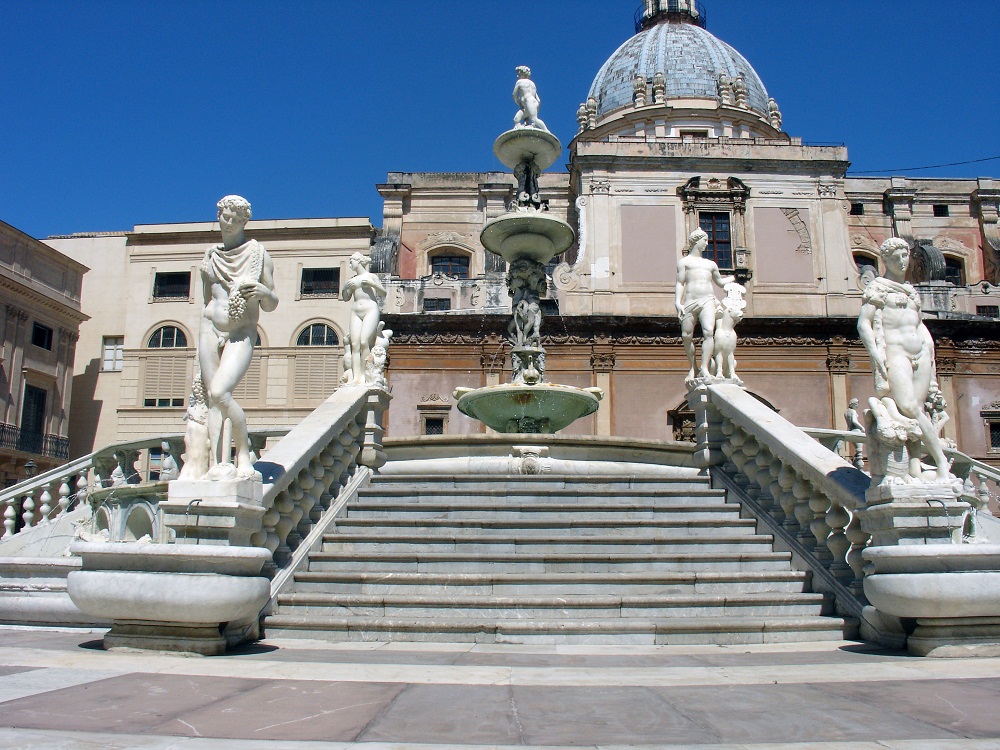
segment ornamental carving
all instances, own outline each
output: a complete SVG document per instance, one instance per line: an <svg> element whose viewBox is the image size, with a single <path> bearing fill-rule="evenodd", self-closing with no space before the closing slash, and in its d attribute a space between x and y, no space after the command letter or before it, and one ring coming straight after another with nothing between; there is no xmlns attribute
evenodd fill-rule
<svg viewBox="0 0 1000 750"><path fill-rule="evenodd" d="M936 369L938 374L953 375L957 373L958 365L957 359L953 358L943 358L945 357L936 359Z"/></svg>
<svg viewBox="0 0 1000 750"><path fill-rule="evenodd" d="M866 236L858 234L860 235L852 235L850 239L852 249L859 249L867 251L878 257L880 251L878 243Z"/></svg>
<svg viewBox="0 0 1000 750"><path fill-rule="evenodd" d="M817 188L819 196L822 198L837 198L837 184L820 183Z"/></svg>
<svg viewBox="0 0 1000 750"><path fill-rule="evenodd" d="M6 304L6 312L7 316L11 317L23 322L27 320L29 316L27 312L17 306L10 304Z"/></svg>
<svg viewBox="0 0 1000 750"><path fill-rule="evenodd" d="M472 234L463 234L453 231L441 231L429 235L417 245L417 250L423 250L437 245L448 244L459 245L472 250L475 246L475 242Z"/></svg>
<svg viewBox="0 0 1000 750"><path fill-rule="evenodd" d="M683 202L685 213L694 213L699 206L710 205L730 205L739 213L745 213L746 202L750 196L750 188L736 177L729 177L724 184L716 178L712 178L703 187L700 175L692 178L684 185L678 188L678 193Z"/></svg>
<svg viewBox="0 0 1000 750"><path fill-rule="evenodd" d="M450 401L436 393L432 393L424 398L421 402L421 405L441 405L450 407L451 405Z"/></svg>
<svg viewBox="0 0 1000 750"><path fill-rule="evenodd" d="M610 180L602 180L592 179L590 183L590 189L592 194L599 195L610 195L611 184Z"/></svg>
<svg viewBox="0 0 1000 750"><path fill-rule="evenodd" d="M814 337L777 337L749 336L740 338L740 345L767 346L823 346L827 344L827 340Z"/></svg>
<svg viewBox="0 0 1000 750"><path fill-rule="evenodd" d="M482 369L488 373L493 374L502 373L506 360L506 355L502 352L488 353L482 354L480 358L480 365Z"/></svg>
<svg viewBox="0 0 1000 750"><path fill-rule="evenodd" d="M849 355L837 353L839 354L831 354L827 359L827 368L833 373L845 373L849 371L851 363Z"/></svg>
<svg viewBox="0 0 1000 750"><path fill-rule="evenodd" d="M614 369L616 361L616 355L613 353L595 353L591 355L591 368L596 372L610 372Z"/></svg>
<svg viewBox="0 0 1000 750"><path fill-rule="evenodd" d="M781 210L795 230L799 237L800 242L797 251L807 254L812 254L812 249L811 238L808 227L803 220L798 209L783 208Z"/></svg>

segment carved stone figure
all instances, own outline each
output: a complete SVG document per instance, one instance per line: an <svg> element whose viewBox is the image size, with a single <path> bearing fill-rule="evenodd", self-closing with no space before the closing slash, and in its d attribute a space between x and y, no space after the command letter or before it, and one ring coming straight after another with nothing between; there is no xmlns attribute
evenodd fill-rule
<svg viewBox="0 0 1000 750"><path fill-rule="evenodd" d="M688 254L678 263L675 299L675 306L681 322L682 338L691 369L685 382L691 387L697 378L709 379L713 376L709 368L713 362L715 341L716 319L718 304L714 291L714 285L724 288L727 284L735 283L735 277L722 276L716 263L701 256L708 244L708 236L702 229L697 229L690 235L687 245ZM694 339L695 327L700 323L702 333L702 354L700 368L696 362L696 349Z"/></svg>
<svg viewBox="0 0 1000 750"><path fill-rule="evenodd" d="M518 259L510 265L507 279L508 289L512 302L513 316L508 326L509 339L514 347L540 347L540 328L542 317L539 300L546 292L548 288L543 265L529 259Z"/></svg>
<svg viewBox="0 0 1000 750"><path fill-rule="evenodd" d="M251 478L254 474L244 411L233 398L233 391L250 367L260 310L273 311L279 302L274 289L272 260L260 244L245 237L245 227L251 216L251 206L244 198L230 194L218 202L218 216L223 242L208 249L200 266L205 303L198 343L198 359L208 407L207 421L210 449L208 473L202 478L211 479ZM235 466L230 460L228 447L223 439L225 420L230 421L236 456Z"/></svg>
<svg viewBox="0 0 1000 750"><path fill-rule="evenodd" d="M747 289L734 281L725 285L726 297L721 304L717 305L713 373L716 378L732 381L739 385L743 384L736 374L736 362L735 355L737 340L735 327L742 319L746 304L743 296Z"/></svg>
<svg viewBox="0 0 1000 750"><path fill-rule="evenodd" d="M365 364L376 342L376 338L380 330L380 301L386 296L386 291L377 275L369 271L370 258L356 251L351 257L349 264L354 276L344 284L341 294L343 300L352 302L349 337L345 347L345 358L350 357L350 370L345 369L345 382L362 385L366 384L366 371Z"/></svg>
<svg viewBox="0 0 1000 750"><path fill-rule="evenodd" d="M183 465L177 479L186 480L201 480L209 470L210 443L208 428L208 407L200 372L195 371L189 402L185 417L186 424L184 442L185 448Z"/></svg>
<svg viewBox="0 0 1000 750"><path fill-rule="evenodd" d="M548 128L538 116L540 101L535 84L530 78L531 72L527 66L517 66L516 71L518 79L513 91L513 98L519 109L514 118L515 128L527 127L539 129L548 132Z"/></svg>
<svg viewBox="0 0 1000 750"><path fill-rule="evenodd" d="M885 266L885 274L874 279L864 292L858 323L859 334L871 359L876 396L868 401L872 411L865 417L873 479L878 483L913 482L929 478L941 482L953 481L936 426L925 406L938 389L936 381L934 344L929 331L922 321L919 295L905 279L910 260L910 247L904 239L890 238L881 245L880 253ZM931 459L933 468L928 477L920 464L921 442Z"/></svg>
<svg viewBox="0 0 1000 750"><path fill-rule="evenodd" d="M644 107L647 103L647 81L645 77L641 75L637 75L633 80L633 88L634 92L633 99L635 107Z"/></svg>
<svg viewBox="0 0 1000 750"><path fill-rule="evenodd" d="M775 99L771 98L768 101L769 120L772 126L777 130L781 130L782 124L782 115L778 104Z"/></svg>
<svg viewBox="0 0 1000 750"><path fill-rule="evenodd" d="M388 385L385 374L388 358L387 350L393 331L384 328L384 321L379 321L375 341L370 353L365 361L365 384L385 389Z"/></svg>
<svg viewBox="0 0 1000 750"><path fill-rule="evenodd" d="M735 103L737 107L745 109L748 108L748 89L745 79L742 74L733 79L732 85L734 93Z"/></svg>
<svg viewBox="0 0 1000 750"><path fill-rule="evenodd" d="M179 475L179 468L176 460L170 452L170 443L166 441L162 441L160 446L161 450L161 457L159 475L159 480L164 482L176 480Z"/></svg>
<svg viewBox="0 0 1000 750"><path fill-rule="evenodd" d="M858 412L859 402L858 398L853 398L849 401L848 408L844 414L846 424L848 431L864 433L865 429L860 420Z"/></svg>
<svg viewBox="0 0 1000 750"><path fill-rule="evenodd" d="M731 79L724 73L719 73L717 81L717 91L720 99L720 103L724 106L729 106L732 104L733 92L733 85Z"/></svg>

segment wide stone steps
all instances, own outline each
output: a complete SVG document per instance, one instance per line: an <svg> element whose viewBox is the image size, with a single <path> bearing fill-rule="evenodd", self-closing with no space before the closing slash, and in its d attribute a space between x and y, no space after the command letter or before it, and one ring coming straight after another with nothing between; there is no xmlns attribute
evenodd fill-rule
<svg viewBox="0 0 1000 750"><path fill-rule="evenodd" d="M846 625L841 618L824 616L824 596L808 592L809 575L791 569L791 554L774 550L772 536L756 534L756 521L740 517L740 507L700 478L646 480L624 477L543 476L537 477L381 477L352 501L323 538L322 548L309 554L308 569L295 572L291 586L279 594L276 611L264 620L268 634L346 640L389 640L536 643L578 642L619 644L750 643L843 638Z"/></svg>

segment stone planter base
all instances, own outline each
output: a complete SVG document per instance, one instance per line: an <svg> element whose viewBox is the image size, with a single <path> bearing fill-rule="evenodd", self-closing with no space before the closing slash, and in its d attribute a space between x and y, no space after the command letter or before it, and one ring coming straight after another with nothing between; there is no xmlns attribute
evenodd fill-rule
<svg viewBox="0 0 1000 750"><path fill-rule="evenodd" d="M222 654L227 650L227 640L221 635L218 623L183 625L165 622L142 622L116 621L103 640L103 645L106 650L124 651L150 651L169 652L210 656Z"/></svg>
<svg viewBox="0 0 1000 750"><path fill-rule="evenodd" d="M1000 657L1000 617L981 617L979 618L967 618L917 619L917 627L907 640L907 648L913 655L937 657Z"/></svg>

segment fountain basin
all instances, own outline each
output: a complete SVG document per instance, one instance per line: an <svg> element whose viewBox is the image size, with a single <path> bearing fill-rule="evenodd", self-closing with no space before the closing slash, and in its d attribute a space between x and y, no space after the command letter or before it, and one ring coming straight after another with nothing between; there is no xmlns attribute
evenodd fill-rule
<svg viewBox="0 0 1000 750"><path fill-rule="evenodd" d="M553 434L566 427L574 421L597 411L604 394L600 388L582 389L558 384L542 383L533 385L503 384L474 389L458 388L454 393L459 411L468 416L481 421L494 430L503 433L522 433Z"/></svg>
<svg viewBox="0 0 1000 750"><path fill-rule="evenodd" d="M494 219L485 226L481 234L481 242L486 249L501 256L509 263L522 259L529 259L542 264L548 263L552 258L568 249L573 243L575 236L573 229L565 222L544 212L515 212L505 214Z"/></svg>
<svg viewBox="0 0 1000 750"><path fill-rule="evenodd" d="M510 169L514 169L523 162L533 161L540 170L545 170L557 160L562 151L562 146L557 137L547 131L529 127L523 127L506 131L497 138L494 144L494 153L501 162Z"/></svg>

